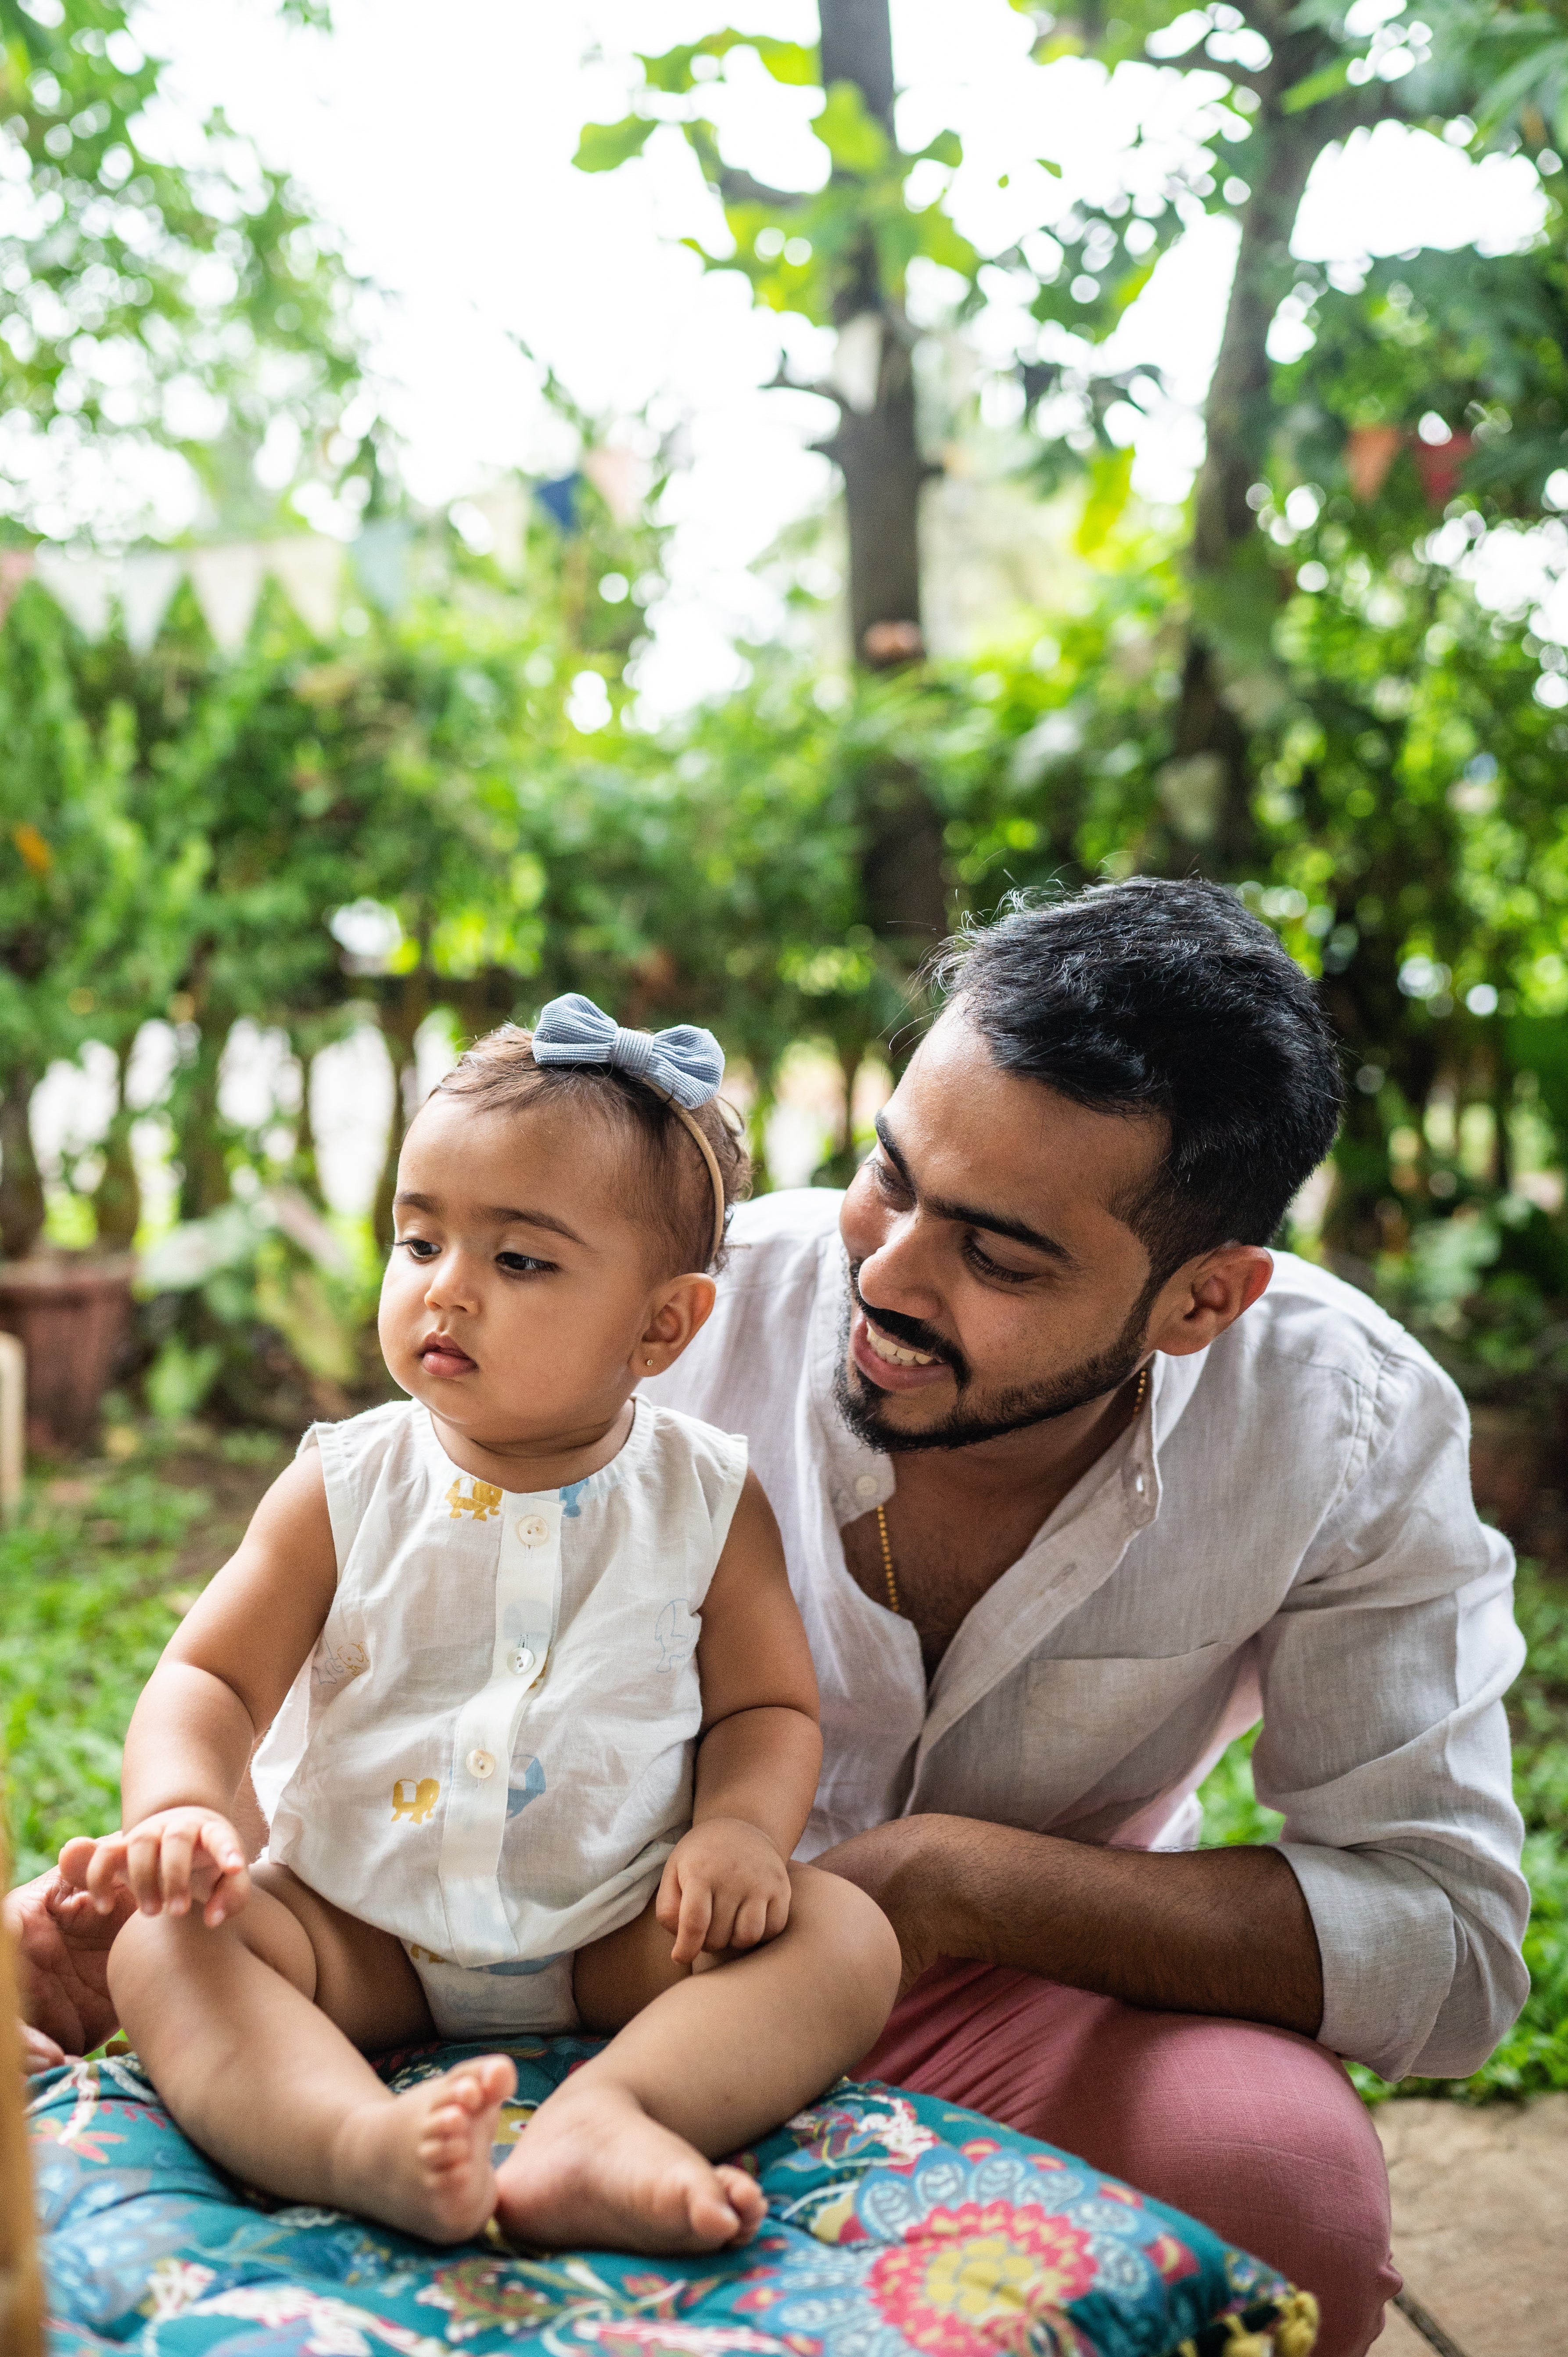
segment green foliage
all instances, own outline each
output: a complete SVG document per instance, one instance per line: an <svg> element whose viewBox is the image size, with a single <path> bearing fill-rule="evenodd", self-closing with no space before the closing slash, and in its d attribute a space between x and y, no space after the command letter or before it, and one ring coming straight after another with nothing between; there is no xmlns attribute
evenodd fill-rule
<svg viewBox="0 0 1568 2357"><path fill-rule="evenodd" d="M105 436L176 442L215 493L235 487L245 459L275 418L288 414L308 434L328 423L358 369L347 279L302 199L283 176L268 172L219 116L209 124L202 159L193 167L162 162L142 146L144 114L157 93L161 64L143 54L120 0L62 0L51 25L16 0L0 0L0 135L25 163L0 240L0 278L8 291L0 325L0 393L20 462L6 504L12 515L27 515L41 492L55 497L51 469ZM207 395L215 423L199 439L165 409L174 382ZM32 432L19 444L16 429L25 418Z"/></svg>

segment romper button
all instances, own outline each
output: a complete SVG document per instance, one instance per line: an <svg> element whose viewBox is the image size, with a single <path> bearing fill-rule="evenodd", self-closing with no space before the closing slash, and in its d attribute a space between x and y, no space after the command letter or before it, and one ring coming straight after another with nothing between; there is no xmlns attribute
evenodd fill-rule
<svg viewBox="0 0 1568 2357"><path fill-rule="evenodd" d="M875 1494L878 1485L875 1477L866 1474L857 1478L855 1484L856 1494L864 1498L870 1498Z"/></svg>
<svg viewBox="0 0 1568 2357"><path fill-rule="evenodd" d="M521 1675L526 1674L533 1668L536 1656L527 1645L521 1645L515 1650L510 1660L510 1667L514 1673Z"/></svg>
<svg viewBox="0 0 1568 2357"><path fill-rule="evenodd" d="M517 1536L525 1546L532 1547L542 1544L549 1537L549 1526L544 1518L536 1514L519 1517L516 1526Z"/></svg>
<svg viewBox="0 0 1568 2357"><path fill-rule="evenodd" d="M466 1763L469 1771L475 1778L482 1781L493 1775L496 1763L493 1756L482 1749L475 1748L468 1753Z"/></svg>

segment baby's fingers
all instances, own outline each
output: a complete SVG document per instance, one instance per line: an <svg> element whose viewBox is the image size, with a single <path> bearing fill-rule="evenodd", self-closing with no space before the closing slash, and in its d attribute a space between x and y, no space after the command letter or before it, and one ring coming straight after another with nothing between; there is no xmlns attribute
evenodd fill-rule
<svg viewBox="0 0 1568 2357"><path fill-rule="evenodd" d="M145 1914L156 1916L162 1911L161 1871L160 1863L163 1835L162 1827L155 1823L152 1829L134 1828L126 1838L126 1877L140 1910Z"/></svg>
<svg viewBox="0 0 1568 2357"><path fill-rule="evenodd" d="M675 1857L671 1855L664 1868L655 1903L655 1919L662 1928L673 1935L679 1929L682 1898L682 1881Z"/></svg>
<svg viewBox="0 0 1568 2357"><path fill-rule="evenodd" d="M690 1964L702 1953L708 1941L708 1933L713 1916L713 1897L710 1889L701 1883L686 1882L682 1889L677 1932L671 1958L675 1964Z"/></svg>
<svg viewBox="0 0 1568 2357"><path fill-rule="evenodd" d="M768 1911L766 1896L760 1892L747 1895L736 1910L729 1944L738 1950L749 1950L761 1943L768 1935Z"/></svg>
<svg viewBox="0 0 1568 2357"><path fill-rule="evenodd" d="M249 1868L232 1828L222 1819L210 1820L201 1828L201 1846L220 1872L203 1911L203 1922L211 1929L238 1913L247 1903L250 1887Z"/></svg>
<svg viewBox="0 0 1568 2357"><path fill-rule="evenodd" d="M157 1854L158 1891L164 1909L172 1916L183 1916L189 1909L192 1857L197 1838L195 1826L169 1825L163 1830Z"/></svg>
<svg viewBox="0 0 1568 2357"><path fill-rule="evenodd" d="M711 1953L723 1954L735 1945L735 1930L737 1915L737 1901L735 1894L721 1889L714 1897L703 1946Z"/></svg>
<svg viewBox="0 0 1568 2357"><path fill-rule="evenodd" d="M113 1912L116 1893L127 1881L127 1844L124 1833L106 1836L95 1844L83 1880L98 1913Z"/></svg>

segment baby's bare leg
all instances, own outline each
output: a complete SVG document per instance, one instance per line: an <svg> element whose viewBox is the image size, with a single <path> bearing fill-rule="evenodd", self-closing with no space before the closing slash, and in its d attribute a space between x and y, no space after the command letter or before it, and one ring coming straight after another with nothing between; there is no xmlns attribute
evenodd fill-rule
<svg viewBox="0 0 1568 2357"><path fill-rule="evenodd" d="M108 1975L121 2020L175 2119L199 2147L246 2181L288 2198L360 2212L437 2242L460 2241L480 2231L495 2206L490 2152L498 2108L516 2085L514 2066L504 2057L484 2058L394 2098L360 2052L430 2040L434 2031L417 1975L394 1938L342 1914L280 1867L256 1868L251 1900L240 1915L210 1931L198 1914L131 1918L113 1944Z"/></svg>
<svg viewBox="0 0 1568 2357"><path fill-rule="evenodd" d="M499 2173L497 2217L518 2240L554 2246L579 2244L664 2253L712 2248L749 2237L766 2210L759 2190L744 2170L711 2167L711 2158L743 2147L808 2103L874 2044L896 1996L901 1963L896 1937L882 1912L854 1886L811 1867L793 1867L790 1921L776 1940L696 1974L669 1964L671 1936L648 1915L577 1959L578 2008L592 2028L626 2023L605 2051L579 2069L542 2104Z"/></svg>

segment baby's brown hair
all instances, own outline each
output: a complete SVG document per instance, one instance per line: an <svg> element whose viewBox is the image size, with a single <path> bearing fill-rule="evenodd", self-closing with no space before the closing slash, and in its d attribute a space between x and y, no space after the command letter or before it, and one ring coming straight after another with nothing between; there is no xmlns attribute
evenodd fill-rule
<svg viewBox="0 0 1568 2357"><path fill-rule="evenodd" d="M725 1246L715 1249L716 1208L713 1179L698 1146L670 1103L647 1082L607 1064L538 1064L528 1029L508 1022L473 1043L438 1085L441 1092L467 1100L482 1110L521 1112L547 1093L616 1129L632 1149L636 1218L660 1241L660 1275L718 1271L725 1260ZM738 1116L716 1096L686 1114L708 1141L723 1184L725 1211L750 1192L751 1166Z"/></svg>

